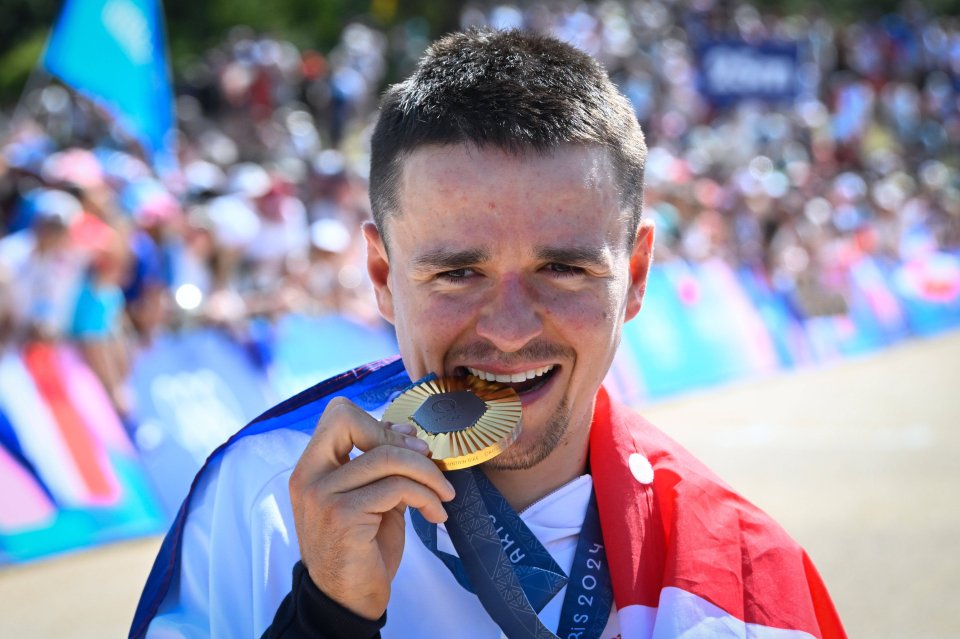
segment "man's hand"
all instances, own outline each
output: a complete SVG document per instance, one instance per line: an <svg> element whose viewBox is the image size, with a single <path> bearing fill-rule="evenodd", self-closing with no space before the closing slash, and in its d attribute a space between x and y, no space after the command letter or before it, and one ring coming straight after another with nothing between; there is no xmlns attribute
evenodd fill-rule
<svg viewBox="0 0 960 639"><path fill-rule="evenodd" d="M392 580L399 566L404 543L404 510L408 506L418 509L429 522L442 523L447 517L441 502L453 499L454 489L427 455L426 444L413 436L413 427L407 424L384 425L347 399L335 398L328 404L309 443L290 477L290 493L302 560L313 582L329 597L362 617L378 619L386 609ZM354 447L365 452L352 460L349 456Z"/></svg>

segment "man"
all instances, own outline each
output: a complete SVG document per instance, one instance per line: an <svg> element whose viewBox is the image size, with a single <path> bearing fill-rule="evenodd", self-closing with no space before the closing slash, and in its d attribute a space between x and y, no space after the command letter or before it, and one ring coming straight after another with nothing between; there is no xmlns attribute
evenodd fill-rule
<svg viewBox="0 0 960 639"><path fill-rule="evenodd" d="M387 91L372 142L371 197L376 223L365 226L369 269L382 315L396 326L402 362L363 367L317 386L260 417L209 461L153 569L131 636L406 637L695 637L840 637L844 634L828 596L806 555L772 521L733 493L685 452L632 412L611 402L600 387L618 345L622 325L640 310L653 244L653 228L640 214L645 142L629 105L593 59L555 40L510 32L475 32L448 36L431 47L413 77ZM477 377L510 383L523 401L522 432L515 444L471 474L440 473L409 425L376 420L385 403L412 380L429 375ZM470 490L481 516L470 520L463 505Z"/></svg>

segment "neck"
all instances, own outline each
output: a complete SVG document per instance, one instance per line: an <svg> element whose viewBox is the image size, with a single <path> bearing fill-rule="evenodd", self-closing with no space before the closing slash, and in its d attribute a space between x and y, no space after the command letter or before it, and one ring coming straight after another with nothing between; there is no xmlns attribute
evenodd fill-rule
<svg viewBox="0 0 960 639"><path fill-rule="evenodd" d="M567 435L546 458L532 467L514 470L502 469L489 466L484 467L484 472L516 512L520 512L542 498L583 474L587 468L590 419L582 428L571 428Z"/></svg>

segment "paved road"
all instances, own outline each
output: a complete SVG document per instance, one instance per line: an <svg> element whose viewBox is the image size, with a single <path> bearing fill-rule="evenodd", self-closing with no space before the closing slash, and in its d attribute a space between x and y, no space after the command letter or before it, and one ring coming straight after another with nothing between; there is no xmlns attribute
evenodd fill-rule
<svg viewBox="0 0 960 639"><path fill-rule="evenodd" d="M880 354L680 399L645 410L650 418L703 459L738 490L774 516L807 549L823 575L851 637L869 639L947 639L960 637L960 392L960 332L933 340L913 342Z"/></svg>
<svg viewBox="0 0 960 639"><path fill-rule="evenodd" d="M707 462L741 492L776 517L807 548L823 574L853 639L948 639L960 636L960 469L960 332L932 340L913 341L879 354L699 393L647 407L642 412ZM69 639L123 637L159 539L147 539L0 571L0 636Z"/></svg>

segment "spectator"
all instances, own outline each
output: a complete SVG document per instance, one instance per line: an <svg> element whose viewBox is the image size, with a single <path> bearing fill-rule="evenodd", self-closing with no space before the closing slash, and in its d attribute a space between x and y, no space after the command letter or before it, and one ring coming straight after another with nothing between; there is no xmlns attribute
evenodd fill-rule
<svg viewBox="0 0 960 639"><path fill-rule="evenodd" d="M70 241L70 226L81 211L79 200L64 191L50 189L29 192L22 206L29 208L30 227L7 239L8 268L10 273L12 299L18 301L13 306L14 330L24 339L59 340L68 330L83 262L82 257Z"/></svg>
<svg viewBox="0 0 960 639"><path fill-rule="evenodd" d="M74 306L69 336L76 341L86 362L102 383L119 415L126 417L132 409L125 383L129 372L129 366L124 327L124 296L121 286L126 276L130 253L129 248L118 233L92 215L84 214L85 219L77 227L90 245L92 259L82 279Z"/></svg>
<svg viewBox="0 0 960 639"><path fill-rule="evenodd" d="M379 322L370 292L361 286L364 256L356 241L360 223L369 218L366 187L366 138L374 104L390 63L400 68L417 58L427 37L416 20L388 33L353 22L330 51L301 51L288 41L240 27L184 71L177 100L181 173L161 184L131 145L84 100L53 84L28 97L36 116L13 131L0 160L0 224L0 299L17 300L0 308L0 335L61 340L69 331L79 290L81 325L97 315L95 335L121 330L114 287L124 289L126 317L142 344L184 322L210 322L242 329L251 315L274 317L285 312L344 313L365 322ZM462 15L463 24L519 27L553 33L601 59L628 97L648 137L646 214L658 221L658 260L724 260L749 269L806 313L834 313L844 309L851 263L868 256L892 265L960 248L960 28L954 19L932 15L916 2L881 18L837 26L816 10L801 16L710 0L651 0L641 3L468 3ZM800 52L797 99L788 102L712 104L698 88L698 46L709 40L776 41L794 42ZM81 210L103 223L128 247L129 257L77 245L69 230ZM90 151L75 148L76 140L98 140Z"/></svg>

